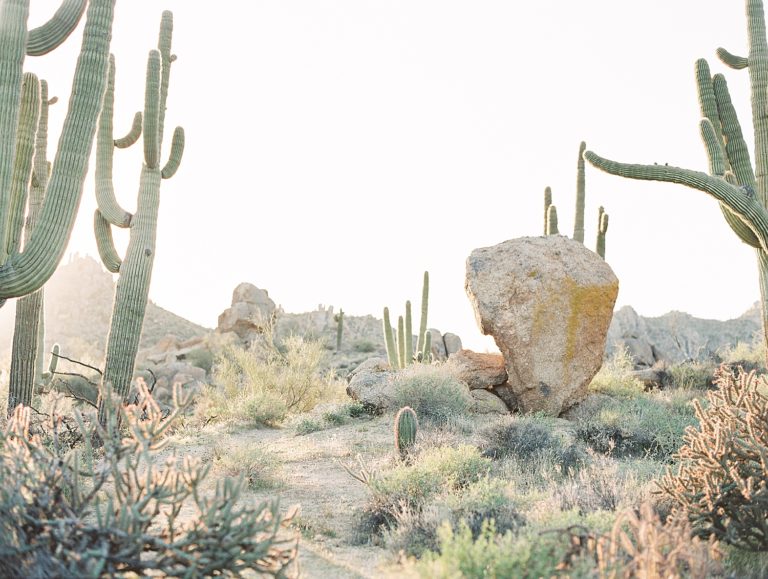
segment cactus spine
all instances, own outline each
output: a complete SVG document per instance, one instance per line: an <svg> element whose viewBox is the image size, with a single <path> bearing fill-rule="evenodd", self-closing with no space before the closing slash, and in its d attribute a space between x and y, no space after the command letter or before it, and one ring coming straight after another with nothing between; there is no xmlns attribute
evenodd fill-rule
<svg viewBox="0 0 768 579"><path fill-rule="evenodd" d="M27 30L28 2L3 2L0 6L0 41L3 47L3 57L0 61L0 77L5 88L0 98L0 298L18 297L34 292L50 278L63 255L72 230L81 196L102 99L106 85L106 75L115 0L91 0L88 5L81 50L74 75L72 92L49 179L45 197L34 227L20 252L13 232L20 230L13 211L13 176L16 154L16 137L19 127L23 76L22 71L25 53L33 56L46 53L61 44L76 26L85 7L85 0L65 0L50 22L32 31Z"/></svg>
<svg viewBox="0 0 768 579"><path fill-rule="evenodd" d="M335 315L334 318L337 323L336 347L336 351L340 351L342 342L343 330L343 320L344 314L343 309L340 309L338 314Z"/></svg>
<svg viewBox="0 0 768 579"><path fill-rule="evenodd" d="M608 215L600 205L598 213L598 228L596 246L596 252L601 258L605 259L605 247L606 235L608 227Z"/></svg>
<svg viewBox="0 0 768 579"><path fill-rule="evenodd" d="M584 157L595 167L611 174L628 178L681 184L708 194L719 202L727 223L742 241L756 249L760 282L764 345L768 353L768 116L764 113L768 108L768 41L766 37L764 8L762 0L746 0L746 11L748 24L749 52L747 57L734 55L722 48L717 49L717 55L726 66L735 69L749 68L755 159L754 169L723 74L710 75L708 63L703 59L697 61L695 69L699 101L702 117L699 128L709 161L709 174L703 172L665 165L644 165L621 163L602 157L591 151L586 151Z"/></svg>
<svg viewBox="0 0 768 579"><path fill-rule="evenodd" d="M412 447L414 446L418 429L418 420L415 411L411 408L406 406L400 409L396 415L394 423L395 447L396 451L401 457L405 457Z"/></svg>
<svg viewBox="0 0 768 579"><path fill-rule="evenodd" d="M114 97L114 59L110 63L110 85L104 98L105 106L101 116L97 151L99 158L97 178L99 211L107 222L117 226L129 226L130 238L124 259L118 266L119 276L116 287L113 312L107 345L102 385L110 384L116 395L125 401L129 393L147 303L156 243L156 232L161 180L172 177L180 163L184 145L184 132L179 126L174 130L169 160L163 168L160 163L170 68L176 56L171 54L173 20L171 12L165 11L162 16L157 50L150 50L147 67L142 133L143 138L144 162L141 173L136 213L128 219L127 213L110 206L114 193L110 174L113 152L117 144L111 136L112 114L111 102ZM100 418L104 419L104 400L100 404ZM114 256L116 252L108 248L106 252Z"/></svg>

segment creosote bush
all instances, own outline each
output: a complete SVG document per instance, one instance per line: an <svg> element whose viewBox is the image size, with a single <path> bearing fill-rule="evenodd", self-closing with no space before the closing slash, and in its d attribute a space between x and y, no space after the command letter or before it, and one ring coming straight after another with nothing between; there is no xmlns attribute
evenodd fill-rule
<svg viewBox="0 0 768 579"><path fill-rule="evenodd" d="M280 349L268 340L259 348L247 351L236 347L225 348L217 357L213 372L215 385L207 390L198 402L197 414L202 419L215 419L221 421L229 421L251 426L274 425L283 421L289 413L307 412L334 392L334 377L321 375L323 358L327 355L320 342L308 341L298 337L289 337Z"/></svg>
<svg viewBox="0 0 768 579"><path fill-rule="evenodd" d="M165 444L164 435L185 404L180 402L167 419L144 387L138 404L120 408L124 433L118 427L118 414L108 402L105 426L76 414L84 446L72 450L60 444L60 417L52 413L49 426L50 438L34 434L29 407L17 407L0 437L0 575L32 577L116 577L132 572L141 575L161 572L164 576L240 576L246 569L273 576L286 576L296 555L296 539L283 529L290 517L281 517L275 501L254 505L241 502L242 481L225 479L218 482L213 494L204 492L202 487L210 468L189 457L180 462L174 456L160 462L156 457ZM181 516L182 506L198 510L192 518ZM100 439L101 445L96 451L89 442Z"/></svg>
<svg viewBox="0 0 768 579"><path fill-rule="evenodd" d="M761 551L768 549L768 421L768 395L766 380L753 372L747 373L721 366L716 375L717 389L707 393L707 405L694 401L695 413L700 425L686 429L683 444L676 456L680 463L675 473L667 472L659 484L661 491L671 497L687 512L696 533L703 537L713 536L720 540L746 550Z"/></svg>
<svg viewBox="0 0 768 579"><path fill-rule="evenodd" d="M472 401L466 385L451 374L450 370L443 365L412 364L397 372L392 386L393 398L393 410L408 406L414 410L420 419L439 424L444 424L455 418L468 412Z"/></svg>
<svg viewBox="0 0 768 579"><path fill-rule="evenodd" d="M589 387L591 391L615 396L634 397L644 392L644 384L633 375L634 363L632 357L624 346L616 349L610 358L603 365L593 379Z"/></svg>

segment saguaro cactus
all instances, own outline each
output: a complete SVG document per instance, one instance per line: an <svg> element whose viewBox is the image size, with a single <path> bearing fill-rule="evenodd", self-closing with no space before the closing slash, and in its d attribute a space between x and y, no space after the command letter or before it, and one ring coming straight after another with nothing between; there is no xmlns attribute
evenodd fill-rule
<svg viewBox="0 0 768 579"><path fill-rule="evenodd" d="M1 81L0 98L0 298L18 297L34 292L49 279L62 257L71 233L80 200L106 81L106 75L115 0L91 0L88 7L81 49L73 79L73 89L51 171L45 198L35 225L21 251L18 236L20 231L19 214L14 208L25 206L14 199L15 163L22 94L24 55L41 55L53 50L63 42L76 26L86 5L86 0L65 0L50 22L30 32L27 27L29 0L7 0L0 3L0 76Z"/></svg>
<svg viewBox="0 0 768 579"><path fill-rule="evenodd" d="M410 300L405 303L405 317L399 315L396 339L391 323L389 309L385 306L384 311L383 329L389 364L394 369L403 368L414 361L412 325L412 309ZM427 330L428 299L429 289L429 273L425 271L423 280L420 327L417 342L416 355L423 360L427 359L428 347L425 339L429 334Z"/></svg>
<svg viewBox="0 0 768 579"><path fill-rule="evenodd" d="M574 227L573 239L584 244L584 225L585 199L586 187L584 153L586 149L586 143L582 141L579 147L579 152L577 166L576 197ZM552 201L552 193L550 187L546 187L544 194L544 235L559 235L557 208ZM600 234L601 223L598 219L598 237Z"/></svg>
<svg viewBox="0 0 768 579"><path fill-rule="evenodd" d="M22 91L22 107L18 134L16 173L22 172L24 179L13 178L18 187L14 187L12 217L15 230L20 227L27 204L27 216L24 226L24 239L28 240L37 222L48 181L49 165L47 158L48 108L56 99L48 99L47 81L38 81L34 74L26 73ZM42 383L44 347L43 287L17 300L9 386L8 414L10 415L18 404L31 405L34 385ZM20 241L20 229L10 235L16 247ZM26 196L27 180L32 181Z"/></svg>
<svg viewBox="0 0 768 579"><path fill-rule="evenodd" d="M184 132L179 126L174 131L169 159L163 168L160 164L160 158L171 63L176 59L171 53L172 27L172 14L166 10L162 16L157 50L151 50L148 59L142 132L144 149L144 162L141 173L136 213L132 215L121 209L115 200L111 177L112 157L115 147L129 146L138 140L139 132L136 122L126 139L112 139L112 103L114 96L114 60L111 58L108 88L105 94L97 144L98 161L96 178L98 205L95 226L100 255L108 268L119 273L102 380L104 384L110 384L116 394L125 401L129 393L147 302L155 251L156 232L161 180L172 177L178 168L184 148ZM124 259L120 261L108 234L110 225L130 228L130 238ZM100 404L100 417L104 416L103 399Z"/></svg>
<svg viewBox="0 0 768 579"><path fill-rule="evenodd" d="M736 56L720 47L716 54L726 66L735 69L748 68L750 76L753 130L755 142L755 165L754 170L729 93L724 75L718 74L711 77L707 60L701 59L696 62L696 80L702 117L699 128L709 159L709 173L665 165L647 165L620 163L602 157L591 151L586 151L583 157L596 167L611 174L629 178L682 184L709 194L719 202L727 223L743 242L756 249L760 283L764 341L768 352L768 117L765 112L768 108L768 53L763 2L759 0L746 0L749 43L748 57Z"/></svg>

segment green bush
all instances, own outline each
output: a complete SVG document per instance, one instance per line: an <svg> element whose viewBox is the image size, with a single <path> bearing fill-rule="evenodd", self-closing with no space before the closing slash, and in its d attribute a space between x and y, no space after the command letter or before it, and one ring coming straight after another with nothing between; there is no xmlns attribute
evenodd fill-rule
<svg viewBox="0 0 768 579"><path fill-rule="evenodd" d="M462 489L486 476L490 467L490 460L481 456L476 447L465 445L454 447L429 448L416 457L412 464L396 463L393 468L371 477L368 483L372 495L370 501L362 510L358 533L368 537L382 533L383 529L396 527L396 517L406 509L419 511L429 502L442 493L452 492Z"/></svg>
<svg viewBox="0 0 768 579"><path fill-rule="evenodd" d="M373 342L366 340L357 340L353 342L352 347L354 351L362 353L370 353L376 351L377 347Z"/></svg>
<svg viewBox="0 0 768 579"><path fill-rule="evenodd" d="M196 348L188 353L185 358L191 365L205 370L206 374L210 376L215 360L213 352L207 348Z"/></svg>
<svg viewBox="0 0 768 579"><path fill-rule="evenodd" d="M231 450L217 444L214 448L215 465L225 476L236 478L242 478L250 490L258 490L271 489L281 486L280 476L281 464L276 455L257 447L243 447Z"/></svg>
<svg viewBox="0 0 768 579"><path fill-rule="evenodd" d="M595 404L585 403L575 414L577 436L596 451L619 457L640 457L647 456L669 461L672 455L682 443L685 429L695 423L694 409L690 401L692 396L684 392L669 391L648 393L634 398L609 398L601 400Z"/></svg>
<svg viewBox="0 0 768 579"><path fill-rule="evenodd" d="M114 410L109 409L105 428L77 413L68 425L78 430L83 445L73 449L62 444L65 420L54 412L47 423L33 424L29 408L18 407L0 437L0 575L12 577L112 577L132 575L192 576L235 575L251 570L258 574L283 575L296 557L296 540L281 535L288 519L281 517L276 502L254 505L241 503L242 482L229 479L219 481L212 493L203 491L210 468L187 456L183 461L155 459L158 451L163 448L163 437L182 410L176 407L167 420L144 386L139 404L120 408L126 436L121 436ZM91 440L101 441L98 451L90 445Z"/></svg>
<svg viewBox="0 0 768 579"><path fill-rule="evenodd" d="M590 391L600 393L617 396L633 397L643 393L645 385L633 375L634 362L626 347L619 347L608 361L604 363L589 385Z"/></svg>
<svg viewBox="0 0 768 579"><path fill-rule="evenodd" d="M667 373L673 387L686 390L704 390L713 388L713 377L715 369L712 364L695 361L677 364L667 367Z"/></svg>
<svg viewBox="0 0 768 579"><path fill-rule="evenodd" d="M334 377L321 376L322 364L325 354L321 344L292 336L286 340L282 350L268 343L259 351L248 351L233 347L225 348L217 357L214 369L214 385L206 390L198 403L197 413L200 419L238 422L249 426L274 425L284 420L289 413L299 413L308 411L334 391Z"/></svg>
<svg viewBox="0 0 768 579"><path fill-rule="evenodd" d="M516 535L509 531L502 535L497 534L494 521L484 521L479 536L475 539L470 528L463 523L456 532L447 522L439 530L439 553L427 553L420 562L416 564L416 569L422 577L433 579L453 579L459 577L466 579L506 578L527 579L536 579L555 576L569 549L568 542L556 534L534 535ZM575 557L569 564L574 577L587 576L586 571L591 566L591 561ZM578 572L584 570L584 575Z"/></svg>
<svg viewBox="0 0 768 579"><path fill-rule="evenodd" d="M488 428L481 433L484 439L484 455L494 458L502 458L512 457L523 461L538 458L549 458L554 463L559 465L564 472L577 469L587 462L587 457L582 448L575 444L567 443L547 425L536 418L522 417L499 423Z"/></svg>
<svg viewBox="0 0 768 579"><path fill-rule="evenodd" d="M445 424L453 418L460 416L468 412L472 401L467 386L452 375L450 371L443 365L412 364L396 373L392 387L393 400L392 405L393 410L409 406L416 412L420 419L439 424Z"/></svg>

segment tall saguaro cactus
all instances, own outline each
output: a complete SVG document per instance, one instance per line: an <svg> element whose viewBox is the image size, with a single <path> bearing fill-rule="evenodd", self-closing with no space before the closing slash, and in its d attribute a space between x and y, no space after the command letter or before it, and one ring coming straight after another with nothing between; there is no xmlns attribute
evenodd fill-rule
<svg viewBox="0 0 768 579"><path fill-rule="evenodd" d="M579 146L579 150L577 166L577 178L575 214L573 239L583 244L584 242L584 221L585 199L585 165L583 155L586 148L586 143L582 141Z"/></svg>
<svg viewBox="0 0 768 579"><path fill-rule="evenodd" d="M0 299L22 296L34 292L50 278L63 255L72 230L81 196L102 99L106 85L106 75L115 0L89 0L81 50L74 75L72 93L51 171L46 195L35 225L21 250L18 237L21 229L19 222L18 200L14 200L16 188L15 163L22 94L24 54L35 56L45 54L60 45L76 26L86 6L86 0L64 0L60 8L49 22L34 30L28 30L29 0L5 0L0 2Z"/></svg>
<svg viewBox="0 0 768 579"><path fill-rule="evenodd" d="M52 18L44 26L28 30L29 0L1 0L0 5L0 306L7 298L29 296L18 303L14 336L8 406L9 414L19 404L30 405L35 381L41 379L41 365L35 363L36 356L42 361L42 285L50 278L62 257L71 234L80 200L104 91L115 0L92 0L88 6L81 48L74 73L73 88L53 164L48 163L45 151L47 140L47 86L30 73L23 73L25 56L41 56L57 48L74 30L86 9L87 0L64 0Z"/></svg>
<svg viewBox="0 0 768 579"><path fill-rule="evenodd" d="M98 207L95 218L96 236L100 255L110 271L119 272L102 380L105 385L109 384L117 395L126 400L129 393L146 308L155 252L157 223L161 181L174 175L179 166L184 146L184 132L179 126L174 131L169 159L163 167L160 163L165 113L171 63L176 59L171 53L173 20L171 12L165 11L162 16L157 50L152 50L149 55L147 69L143 118L140 130L137 121L126 138L114 140L112 134L112 123L114 91L114 61L111 59L108 87L105 93L97 143L98 162L96 175ZM140 132L143 137L144 161L141 173L136 213L132 215L120 208L115 198L111 175L114 148L129 146L138 140ZM110 225L129 228L130 237L125 256L121 261L111 242ZM99 413L102 418L104 405L102 400Z"/></svg>
<svg viewBox="0 0 768 579"><path fill-rule="evenodd" d="M583 157L596 167L611 174L629 178L682 184L709 194L719 202L727 223L742 241L756 250L761 294L764 341L768 353L768 114L768 43L766 36L764 9L762 0L746 0L749 44L748 57L737 56L720 47L716 54L726 66L737 70L747 68L750 76L753 131L755 143L755 162L754 169L723 74L710 75L708 63L702 58L696 62L696 80L702 117L699 128L709 158L709 173L665 165L647 165L620 163L602 157L591 151L586 151Z"/></svg>

